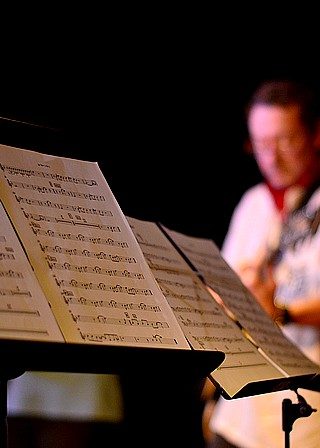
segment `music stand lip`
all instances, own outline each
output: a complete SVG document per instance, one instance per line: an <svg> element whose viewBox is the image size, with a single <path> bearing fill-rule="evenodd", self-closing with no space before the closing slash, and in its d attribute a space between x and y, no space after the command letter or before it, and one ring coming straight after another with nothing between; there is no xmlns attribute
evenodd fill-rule
<svg viewBox="0 0 320 448"><path fill-rule="evenodd" d="M0 339L0 357L9 361L0 368L0 377L10 378L10 372L21 371L49 371L83 373L118 373L143 370L144 372L150 370L177 371L182 372L187 375L207 376L223 362L225 355L222 351L156 348L103 345L98 344L16 340Z"/></svg>

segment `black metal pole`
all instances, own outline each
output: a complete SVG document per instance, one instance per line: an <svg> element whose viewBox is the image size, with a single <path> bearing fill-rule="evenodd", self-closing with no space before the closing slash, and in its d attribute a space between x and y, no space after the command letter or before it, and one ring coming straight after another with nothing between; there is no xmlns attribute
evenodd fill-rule
<svg viewBox="0 0 320 448"><path fill-rule="evenodd" d="M295 389L298 399L298 403L294 404L292 402L290 399L284 399L282 402L282 428L285 434L285 448L290 448L290 432L292 431L292 427L295 420L301 417L306 417L311 416L312 412L316 412L316 409L313 409L299 393Z"/></svg>

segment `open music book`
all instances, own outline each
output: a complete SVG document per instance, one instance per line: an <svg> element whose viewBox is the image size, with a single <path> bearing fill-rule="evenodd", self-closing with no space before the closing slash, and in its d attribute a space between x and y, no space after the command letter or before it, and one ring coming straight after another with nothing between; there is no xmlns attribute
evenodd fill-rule
<svg viewBox="0 0 320 448"><path fill-rule="evenodd" d="M2 300L0 307L0 338L141 347L215 351L225 353L225 360L210 376L213 382L220 386L225 397L234 398L288 388L306 383L319 373L319 368L290 343L257 303L221 256L218 249L211 240L190 237L150 222L124 216L97 163L47 155L36 152L0 145L0 189L1 193L0 218L0 293Z"/></svg>
<svg viewBox="0 0 320 448"><path fill-rule="evenodd" d="M193 347L198 348L223 351L226 356L224 361L209 377L219 387L225 398L236 398L294 387L310 375L310 379L319 374L319 367L311 361L293 344L283 335L278 325L273 322L222 257L218 248L212 240L194 237L170 230L164 226L127 217L133 231L148 263L156 279L169 303L189 342ZM313 389L318 387L313 384L309 387Z"/></svg>
<svg viewBox="0 0 320 448"><path fill-rule="evenodd" d="M0 146L0 188L2 201L0 238L1 258L1 270L0 274L2 303L0 311L0 337L22 339L63 341L75 343L90 343L125 346L175 348L190 350L189 345L149 268L129 225L99 168L97 163L53 156L6 146Z"/></svg>

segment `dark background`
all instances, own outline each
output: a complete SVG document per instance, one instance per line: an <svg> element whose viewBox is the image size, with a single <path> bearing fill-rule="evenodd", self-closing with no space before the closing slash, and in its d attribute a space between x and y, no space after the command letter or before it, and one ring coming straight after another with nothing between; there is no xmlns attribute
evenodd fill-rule
<svg viewBox="0 0 320 448"><path fill-rule="evenodd" d="M271 4L259 4L259 11L238 11L234 5L227 4L227 14L218 13L210 3L210 10L196 11L192 3L186 16L186 4L179 4L175 12L171 3L166 11L144 5L139 12L136 2L130 12L127 5L119 4L120 11L117 15L87 7L79 17L79 5L69 14L47 4L47 12L36 10L37 28L20 8L13 16L13 23L4 31L9 18L3 13L0 81L0 143L57 155L98 162L123 212L137 218L158 221L175 230L212 239L221 246L232 211L245 189L260 179L253 159L242 150L246 132L243 109L253 90L263 80L280 77L300 80L310 84L320 91L319 62L318 13L314 14L316 26L310 25L311 12L306 21L300 4L297 21L292 18L293 4L281 18L278 4L275 10ZM177 422L182 446L200 446L189 441L193 418L198 432L201 427L201 406L188 402L187 371L176 379L176 371L170 364L168 380L149 374L134 381L128 377L127 405L134 416L131 434L146 418L144 404L150 400L148 418L164 427L163 434ZM163 406L154 406L154 400L175 396L180 406ZM177 409L174 421L165 421ZM40 15L51 18L50 26ZM313 28L315 36L308 36Z"/></svg>
<svg viewBox="0 0 320 448"><path fill-rule="evenodd" d="M1 79L0 123L1 143L57 155L97 161L124 213L142 219L160 221L170 228L197 236L211 238L220 246L226 231L232 211L245 189L260 179L254 161L243 149L246 132L243 109L254 88L263 80L277 77L299 79L320 90L316 59L304 53L307 46L295 42L284 32L276 43L261 45L259 33L244 39L235 30L228 36L228 29L219 34L211 31L216 27L198 24L196 30L189 21L181 27L181 23L151 22L141 28L141 21L128 27L112 28L112 34L101 27L90 36L85 29L82 35L70 32L66 39L65 28L62 38L58 22L49 39L42 43L44 28L31 39L24 36L14 50L10 50L10 62L3 64Z"/></svg>

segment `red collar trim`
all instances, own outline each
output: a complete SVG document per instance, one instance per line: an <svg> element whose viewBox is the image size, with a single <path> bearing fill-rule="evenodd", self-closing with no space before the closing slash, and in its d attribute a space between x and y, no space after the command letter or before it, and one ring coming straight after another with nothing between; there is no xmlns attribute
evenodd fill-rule
<svg viewBox="0 0 320 448"><path fill-rule="evenodd" d="M302 187L306 190L312 184L315 178L314 173L312 170L307 170L294 184L284 188L280 188L280 189L275 188L268 183L266 181L266 184L273 198L275 204L278 210L278 211L282 213L284 209L284 199L286 191L293 186L298 186Z"/></svg>
<svg viewBox="0 0 320 448"><path fill-rule="evenodd" d="M277 189L273 187L268 183L266 183L267 186L271 194L277 209L278 209L279 212L282 212L284 207L284 196L287 189L288 188L285 188Z"/></svg>

